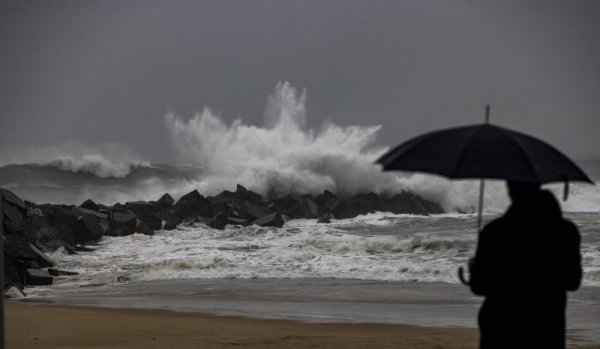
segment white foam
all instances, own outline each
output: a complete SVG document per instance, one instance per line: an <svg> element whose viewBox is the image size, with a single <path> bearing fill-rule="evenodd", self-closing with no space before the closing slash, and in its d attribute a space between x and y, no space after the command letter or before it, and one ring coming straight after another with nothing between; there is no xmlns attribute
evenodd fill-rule
<svg viewBox="0 0 600 349"><path fill-rule="evenodd" d="M474 243L474 235L465 235L457 239L446 236L439 237L425 232L408 236L378 235L368 236L351 234L336 225L303 225L297 224L278 229L274 228L248 227L243 228L229 227L223 232L204 227L186 228L180 230L160 233L152 237L136 234L128 237L104 238L95 252L72 256L61 254L52 256L59 259L58 268L82 272L82 278L69 278L67 282L84 283L114 283L120 280L133 281L178 278L322 278L347 278L385 280L407 280L455 282L455 269L458 262L466 260L466 252Z"/></svg>
<svg viewBox="0 0 600 349"><path fill-rule="evenodd" d="M105 237L94 252L68 255L60 251L49 256L58 263L57 268L81 272L79 276L58 279L58 285L113 283L181 278L341 278L379 280L459 283L455 271L473 255L477 238L473 215L443 215L426 217L377 213L348 220L333 221L329 224L318 224L313 220L295 220L287 222L283 228L249 226L245 227L228 226L223 232L200 225L148 236L137 234L125 237ZM584 269L584 285L600 287L600 255L597 248L598 240L588 231L596 218L589 217L579 222L585 228L582 249Z"/></svg>

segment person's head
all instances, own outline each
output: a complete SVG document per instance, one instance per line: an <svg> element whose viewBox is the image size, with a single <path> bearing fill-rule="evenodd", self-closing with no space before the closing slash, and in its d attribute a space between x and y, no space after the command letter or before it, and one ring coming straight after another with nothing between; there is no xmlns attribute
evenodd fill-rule
<svg viewBox="0 0 600 349"><path fill-rule="evenodd" d="M522 198L532 197L538 193L541 189L540 184L522 182L512 181L507 181L508 192L510 197L513 202Z"/></svg>

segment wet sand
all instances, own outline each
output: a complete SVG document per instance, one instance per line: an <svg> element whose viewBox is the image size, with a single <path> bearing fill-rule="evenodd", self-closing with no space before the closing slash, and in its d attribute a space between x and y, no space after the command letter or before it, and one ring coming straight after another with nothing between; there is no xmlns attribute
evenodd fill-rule
<svg viewBox="0 0 600 349"><path fill-rule="evenodd" d="M15 349L26 348L183 348L415 348L477 348L478 333L475 328L446 328L383 324L335 323L308 323L295 321L255 319L242 317L220 316L164 310L118 309L38 304L6 303L6 338L7 348ZM600 348L598 344L590 348ZM582 342L579 346L570 347L584 347Z"/></svg>
<svg viewBox="0 0 600 349"><path fill-rule="evenodd" d="M32 304L6 304L7 348L25 348L280 348L476 348L477 332L472 329L430 328L398 325L358 324L339 323L333 324L306 323L282 320L269 320L219 316L160 310L131 310Z"/></svg>

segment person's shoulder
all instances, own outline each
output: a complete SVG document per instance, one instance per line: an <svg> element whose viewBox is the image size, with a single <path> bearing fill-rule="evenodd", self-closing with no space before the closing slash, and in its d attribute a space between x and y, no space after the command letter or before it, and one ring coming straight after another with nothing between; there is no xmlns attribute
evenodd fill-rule
<svg viewBox="0 0 600 349"><path fill-rule="evenodd" d="M562 223L564 227L576 229L578 227L575 224L575 223L568 219L564 218L562 218Z"/></svg>
<svg viewBox="0 0 600 349"><path fill-rule="evenodd" d="M486 234L486 235L492 232L498 231L503 229L506 224L506 220L504 216L495 219L486 224L481 232L481 234Z"/></svg>
<svg viewBox="0 0 600 349"><path fill-rule="evenodd" d="M578 235L579 233L578 229L575 223L574 223L570 220L563 218L562 221L562 228L565 233L570 234L574 234Z"/></svg>

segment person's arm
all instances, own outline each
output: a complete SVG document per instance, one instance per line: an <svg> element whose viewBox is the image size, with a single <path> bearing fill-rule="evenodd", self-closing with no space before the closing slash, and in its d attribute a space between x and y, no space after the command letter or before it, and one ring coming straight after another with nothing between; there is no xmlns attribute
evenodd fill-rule
<svg viewBox="0 0 600 349"><path fill-rule="evenodd" d="M490 246L489 238L490 227L486 226L479 235L475 257L469 261L469 271L470 275L469 284L471 290L474 294L484 296L488 294L490 286L489 281L490 274L489 267L489 261L493 246Z"/></svg>
<svg viewBox="0 0 600 349"><path fill-rule="evenodd" d="M582 275L582 270L580 248L581 238L578 229L572 222L565 220L563 224L565 234L564 255L564 259L565 263L564 268L564 273L565 289L568 291L574 291L578 289L581 283Z"/></svg>

